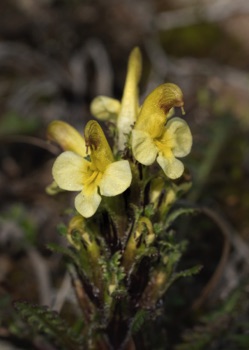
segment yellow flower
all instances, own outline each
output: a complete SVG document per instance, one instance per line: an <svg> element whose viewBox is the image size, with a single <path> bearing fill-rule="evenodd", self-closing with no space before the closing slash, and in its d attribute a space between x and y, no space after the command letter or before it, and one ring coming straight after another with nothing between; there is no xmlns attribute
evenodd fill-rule
<svg viewBox="0 0 249 350"><path fill-rule="evenodd" d="M140 50L136 46L132 51L129 57L128 63L127 74L122 98L121 103L117 100L109 97L101 96L96 97L92 102L90 108L92 114L97 118L101 120L108 120L112 119L117 120L118 136L118 147L121 151L124 147L127 139L127 136L130 132L132 127L136 120L139 110L138 88L138 84L141 76L142 60Z"/></svg>
<svg viewBox="0 0 249 350"><path fill-rule="evenodd" d="M78 153L70 151L63 152L55 161L52 171L54 179L60 188L70 191L80 191L75 200L75 206L78 212L85 218L91 217L96 211L101 201L101 195L109 197L118 195L125 191L130 186L131 180L131 172L129 162L126 160L115 161L109 145L99 124L95 121L89 121L85 128L85 143L87 151L91 150L90 161L86 159Z"/></svg>
<svg viewBox="0 0 249 350"><path fill-rule="evenodd" d="M178 158L184 157L190 152L192 145L192 136L189 128L186 122L182 119L177 117L173 118L166 122L168 116L172 107L183 107L182 93L179 87L173 84L168 83L161 85L154 90L145 100L132 133L132 148L135 159L142 164L147 165L151 165L156 159L166 175L171 179L175 179L181 176L184 170L183 163Z"/></svg>

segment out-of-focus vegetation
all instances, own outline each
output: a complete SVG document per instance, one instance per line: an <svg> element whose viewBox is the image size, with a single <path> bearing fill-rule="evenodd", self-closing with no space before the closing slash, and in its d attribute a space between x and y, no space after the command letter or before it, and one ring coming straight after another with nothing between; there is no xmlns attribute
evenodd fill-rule
<svg viewBox="0 0 249 350"><path fill-rule="evenodd" d="M74 320L76 304L64 263L59 254L53 254L46 248L48 243L66 243L59 233L67 214L64 210L67 194L61 193L59 199L47 196L45 189L51 182L51 165L59 149L46 141L46 127L51 120L60 119L69 122L82 131L85 124L91 117L89 109L90 101L98 94L120 98L126 69L126 60L133 46L139 46L144 54L146 71L142 79L141 88L143 96L159 83L169 81L177 83L184 92L186 119L191 126L194 142L192 153L187 157L188 177L193 187L182 203L199 208L200 213L192 218L182 218L178 226L179 237L188 240L188 248L179 266L184 268L199 264L204 267L197 276L177 282L168 292L155 322L141 318L134 338L137 349L174 349L178 350L209 349L249 349L248 333L249 327L248 311L249 203L249 49L248 41L249 25L249 6L246 0L189 1L177 0L101 1L5 0L0 3L0 201L0 347L8 349L51 349L47 342L33 334L13 308L12 302L20 299L50 307L61 314L76 330L82 326ZM145 321L145 331L138 330L140 321Z"/></svg>

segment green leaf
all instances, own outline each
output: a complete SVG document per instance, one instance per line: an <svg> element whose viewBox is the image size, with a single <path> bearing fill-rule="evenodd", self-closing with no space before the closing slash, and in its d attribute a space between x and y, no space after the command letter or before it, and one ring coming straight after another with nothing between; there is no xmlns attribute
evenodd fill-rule
<svg viewBox="0 0 249 350"><path fill-rule="evenodd" d="M175 350L204 350L208 349L245 350L249 349L248 322L249 301L248 294L248 284L245 283L230 294L222 304L208 314L203 316L193 328L185 331L183 334L183 340L182 344L176 345ZM229 332L227 331L229 326Z"/></svg>
<svg viewBox="0 0 249 350"><path fill-rule="evenodd" d="M190 277L197 274L201 271L202 267L201 265L197 265L190 268L173 274L172 279L171 277L170 284L171 284L177 280L178 278L183 277Z"/></svg>
<svg viewBox="0 0 249 350"><path fill-rule="evenodd" d="M61 236L65 236L67 235L67 231L68 231L67 227L64 223L60 223L57 225L57 229L59 233Z"/></svg>
<svg viewBox="0 0 249 350"><path fill-rule="evenodd" d="M133 319L131 323L131 330L132 334L134 334L138 332L140 330L144 323L147 317L148 313L146 310L142 309L138 310Z"/></svg>
<svg viewBox="0 0 249 350"><path fill-rule="evenodd" d="M38 129L40 125L40 123L39 118L29 118L31 119L24 118L26 119L22 118L18 114L11 112L8 113L2 116L0 123L0 135L21 134L25 134L32 133Z"/></svg>
<svg viewBox="0 0 249 350"><path fill-rule="evenodd" d="M166 229L170 227L170 226L179 216L183 215L187 215L196 213L198 211L194 208L179 208L181 209L177 209L171 212L166 219L165 223L165 227Z"/></svg>
<svg viewBox="0 0 249 350"><path fill-rule="evenodd" d="M15 302L14 305L15 308L20 315L23 320L29 325L36 334L42 334L55 344L60 346L60 349L71 350L83 350L83 339L79 336L78 338L72 337L70 333L73 333L73 331L66 322L67 321L63 320L57 312L50 310L46 306L42 306L32 305L26 302Z"/></svg>
<svg viewBox="0 0 249 350"><path fill-rule="evenodd" d="M47 243L47 248L52 251L63 255L64 256L72 260L77 265L79 265L79 259L77 255L71 249L63 247L53 243L49 243L48 245Z"/></svg>

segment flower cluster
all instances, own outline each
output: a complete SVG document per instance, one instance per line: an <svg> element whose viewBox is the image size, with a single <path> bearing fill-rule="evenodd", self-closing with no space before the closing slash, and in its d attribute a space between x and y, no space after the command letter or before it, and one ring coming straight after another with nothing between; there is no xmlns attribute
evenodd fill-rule
<svg viewBox="0 0 249 350"><path fill-rule="evenodd" d="M66 232L66 237L69 244L68 248L63 247L62 252L71 263L70 268L74 288L84 320L84 349L116 349L133 348L132 331L132 324L141 323L141 311L152 315L159 305L159 301L172 283L181 276L190 276L200 270L197 268L175 273L176 266L186 246L185 242L174 241L172 230L172 222L187 210L173 205L179 196L189 189L189 182L172 180L182 177L184 166L180 159L190 152L192 144L192 135L186 122L181 118L173 116L175 107L183 109L183 97L181 89L176 84L168 83L160 85L149 94L140 106L138 89L142 66L140 50L136 47L130 54L124 90L121 101L105 96L98 96L91 103L90 110L95 119L87 122L82 135L73 127L62 121L55 121L50 124L47 132L49 140L57 142L63 151L56 159L52 168L53 182L47 191L51 194L63 191L71 191L76 192L74 203L77 213L73 210ZM108 139L96 118L104 124Z"/></svg>
<svg viewBox="0 0 249 350"><path fill-rule="evenodd" d="M140 164L150 167L156 160L167 178L174 179L179 178L183 173L185 167L179 159L189 154L192 144L192 138L190 130L186 122L178 117L170 118L173 107L179 107L183 109L183 93L177 85L170 83L166 83L159 86L148 95L140 107L139 103L138 86L141 74L141 55L139 49L135 48L130 54L127 73L123 95L121 101L109 97L99 96L92 101L90 108L94 117L102 121L106 121L116 128L115 137L112 150L101 127L97 121L91 120L86 124L83 136L75 129L67 123L60 121L53 121L48 128L48 138L58 143L64 151L55 161L52 171L54 181L59 188L63 190L79 192L75 198L75 208L85 219L94 215L99 208L102 198L117 196L126 191L136 179L136 173L135 168Z"/></svg>

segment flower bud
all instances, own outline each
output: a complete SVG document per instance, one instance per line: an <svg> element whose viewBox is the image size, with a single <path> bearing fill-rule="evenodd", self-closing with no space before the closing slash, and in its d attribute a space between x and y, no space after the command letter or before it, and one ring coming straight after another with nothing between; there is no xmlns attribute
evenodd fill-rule
<svg viewBox="0 0 249 350"><path fill-rule="evenodd" d="M99 96L95 98L94 98L90 106L90 111L93 116L100 120L116 120L117 117L120 111L120 102L117 100L109 97L103 96Z"/></svg>
<svg viewBox="0 0 249 350"><path fill-rule="evenodd" d="M129 57L127 73L123 95L122 97L120 113L119 113L117 121L117 125L119 133L119 139L118 143L119 149L123 149L128 135L130 133L132 125L135 123L139 110L138 89L138 85L141 75L142 61L140 49L136 47L137 48L133 49Z"/></svg>
<svg viewBox="0 0 249 350"><path fill-rule="evenodd" d="M66 122L55 120L49 124L47 131L47 135L48 139L55 142L59 144L63 150L68 151L72 151L84 157L86 156L86 151L85 142L83 138L77 130Z"/></svg>
<svg viewBox="0 0 249 350"><path fill-rule="evenodd" d="M75 233L79 234L80 239L83 236L85 232L85 220L81 215L77 215L72 218L69 223L67 233L67 238L70 244L72 244L76 249L80 249L80 247L79 240L75 234Z"/></svg>

